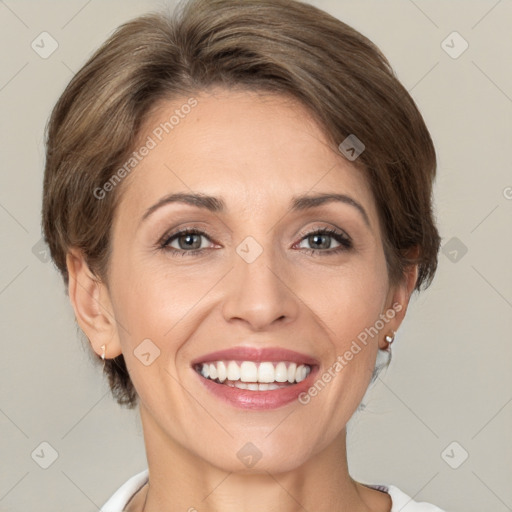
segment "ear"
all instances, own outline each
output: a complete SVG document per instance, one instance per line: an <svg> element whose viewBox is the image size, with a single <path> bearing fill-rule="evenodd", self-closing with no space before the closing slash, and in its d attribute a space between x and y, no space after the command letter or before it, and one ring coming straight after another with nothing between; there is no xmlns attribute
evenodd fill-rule
<svg viewBox="0 0 512 512"><path fill-rule="evenodd" d="M103 351L101 347L105 345L106 358L114 358L122 353L117 327L108 290L105 284L100 281L90 270L81 251L75 248L68 250L66 258L67 269L69 274L68 293L78 324L89 340L94 351L100 356Z"/></svg>
<svg viewBox="0 0 512 512"><path fill-rule="evenodd" d="M397 332L406 314L410 299L416 285L418 277L418 264L411 264L405 268L403 279L397 284L391 287L386 300L386 306L383 313L389 310L394 310L395 314L386 326L382 335L379 339L379 348L384 350L389 346L384 337L392 331ZM409 256L416 257L420 248L414 248Z"/></svg>

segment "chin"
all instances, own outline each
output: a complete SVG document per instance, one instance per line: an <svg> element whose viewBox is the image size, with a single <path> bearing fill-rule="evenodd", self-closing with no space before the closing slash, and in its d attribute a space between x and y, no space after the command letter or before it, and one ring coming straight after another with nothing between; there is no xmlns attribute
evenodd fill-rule
<svg viewBox="0 0 512 512"><path fill-rule="evenodd" d="M307 453L303 442L296 442L290 443L290 437L287 443L280 443L277 438L272 443L262 437L260 443L255 438L254 442L248 441L245 436L243 441L233 443L235 447L231 449L227 447L217 454L211 451L203 459L223 471L247 475L284 473L298 469L306 462L311 455L311 451ZM300 451L296 450L298 446L302 447Z"/></svg>

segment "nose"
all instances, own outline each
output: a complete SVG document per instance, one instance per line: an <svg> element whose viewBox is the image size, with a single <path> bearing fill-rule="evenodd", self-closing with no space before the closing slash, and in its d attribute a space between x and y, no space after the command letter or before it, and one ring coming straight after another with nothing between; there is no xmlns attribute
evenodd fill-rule
<svg viewBox="0 0 512 512"><path fill-rule="evenodd" d="M237 322L246 324L254 331L260 331L270 328L275 324L291 323L299 312L300 300L294 292L292 275L286 267L286 263L281 259L277 260L270 249L264 249L254 261L250 262L236 254L233 271L229 272L227 290L223 306L223 313L225 320L231 323Z"/></svg>

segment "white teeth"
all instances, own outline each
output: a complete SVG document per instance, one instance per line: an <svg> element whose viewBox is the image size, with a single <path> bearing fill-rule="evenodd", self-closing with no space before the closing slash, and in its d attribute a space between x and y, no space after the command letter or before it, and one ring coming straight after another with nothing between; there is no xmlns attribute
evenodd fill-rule
<svg viewBox="0 0 512 512"><path fill-rule="evenodd" d="M235 361L217 361L198 365L198 370L203 377L243 389L256 390L271 390L303 381L309 374L311 370L311 366L302 364L298 365L291 362L263 362L257 363L253 361L242 361L240 365Z"/></svg>
<svg viewBox="0 0 512 512"><path fill-rule="evenodd" d="M287 379L289 383L293 383L295 381L296 373L296 365L295 363L291 363L288 367L288 370L287 375L288 379Z"/></svg>
<svg viewBox="0 0 512 512"><path fill-rule="evenodd" d="M309 372L307 371L307 367L303 365L301 365L297 368L296 381L296 382L300 382L305 379Z"/></svg>
<svg viewBox="0 0 512 512"><path fill-rule="evenodd" d="M225 365L223 361L219 361L217 364L217 377L221 383L225 381L227 377L227 370Z"/></svg>
<svg viewBox="0 0 512 512"><path fill-rule="evenodd" d="M286 365L284 362L279 362L276 367L275 370L275 381L278 382L286 382L288 379L288 373Z"/></svg>
<svg viewBox="0 0 512 512"><path fill-rule="evenodd" d="M230 361L228 364L227 369L227 379L230 380L235 381L240 379L240 369L238 365L234 361Z"/></svg>
<svg viewBox="0 0 512 512"><path fill-rule="evenodd" d="M240 380L243 382L254 382L258 381L258 369L255 363L251 361L243 361L240 366Z"/></svg>
<svg viewBox="0 0 512 512"><path fill-rule="evenodd" d="M274 365L270 362L263 362L259 364L258 373L258 381L263 383L267 383L274 382Z"/></svg>
<svg viewBox="0 0 512 512"><path fill-rule="evenodd" d="M261 383L259 384L254 382L252 383L248 383L237 381L232 386L241 389L245 389L253 391L264 391L277 389L280 387L273 383Z"/></svg>

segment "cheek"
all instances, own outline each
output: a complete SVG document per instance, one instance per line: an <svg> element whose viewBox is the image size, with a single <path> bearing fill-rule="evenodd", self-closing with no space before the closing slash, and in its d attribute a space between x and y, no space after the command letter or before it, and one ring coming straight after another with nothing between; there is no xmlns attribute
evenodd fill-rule
<svg viewBox="0 0 512 512"><path fill-rule="evenodd" d="M340 350L348 343L366 329L374 325L383 311L388 290L388 280L385 261L376 258L362 260L358 265L332 273L326 276L318 275L314 281L304 282L302 286L302 295L308 297L308 303L315 307L315 311L326 327L326 334L335 340L336 348ZM315 283L314 287L311 282Z"/></svg>
<svg viewBox="0 0 512 512"><path fill-rule="evenodd" d="M206 297L212 296L212 288L219 279L218 275L204 269L195 275L191 272L169 272L169 264L152 264L143 260L132 262L127 258L118 265L113 273L113 292L115 290L114 313L119 325L119 333L125 357L133 358L133 351L143 342L148 339L155 344L161 357L159 362L168 361L172 367L181 346L203 318L202 301L208 302Z"/></svg>
<svg viewBox="0 0 512 512"><path fill-rule="evenodd" d="M319 378L325 380L316 387L321 390L322 397L317 404L336 404L333 408L326 407L332 415L333 425L344 424L360 402L369 384L375 365L379 339L385 334L379 329L381 315L384 311L388 289L388 278L384 255L377 253L363 259L346 271L335 273L317 282L323 283L322 291L316 289L310 300L320 306L316 311L321 322L326 327L325 332L330 341L329 346L325 345L325 366ZM319 409L316 414L322 414Z"/></svg>
<svg viewBox="0 0 512 512"><path fill-rule="evenodd" d="M332 298L333 309L332 313L335 328L333 330L338 334L337 339L340 350L350 341L360 338L364 332L375 324L381 314L385 298L385 291L376 280L367 282L362 287L358 283L344 293L340 296Z"/></svg>

